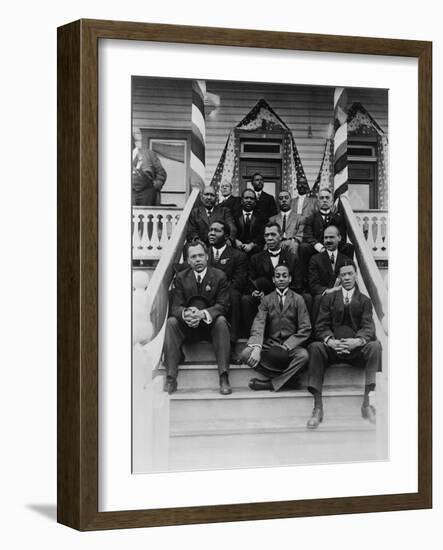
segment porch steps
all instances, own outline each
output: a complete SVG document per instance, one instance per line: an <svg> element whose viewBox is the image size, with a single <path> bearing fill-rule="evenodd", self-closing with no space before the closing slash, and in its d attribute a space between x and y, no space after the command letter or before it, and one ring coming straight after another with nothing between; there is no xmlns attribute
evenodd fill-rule
<svg viewBox="0 0 443 550"><path fill-rule="evenodd" d="M262 377L246 365L231 365L229 377L233 391L232 395L224 396L219 393L218 371L212 346L208 341L184 346L184 362L180 365L178 379L178 390L170 396L170 420L169 471L277 466L311 463L321 463L376 460L376 427L362 418L360 410L364 384L364 370L344 364L333 365L326 371L323 398L325 419L316 430L308 430L305 426L313 408L313 398L306 388L306 372L301 375L294 389L286 389L278 392L249 390L248 383L251 377ZM246 344L246 340L240 340L235 347L238 356ZM165 377L165 369L162 365L157 374Z"/></svg>

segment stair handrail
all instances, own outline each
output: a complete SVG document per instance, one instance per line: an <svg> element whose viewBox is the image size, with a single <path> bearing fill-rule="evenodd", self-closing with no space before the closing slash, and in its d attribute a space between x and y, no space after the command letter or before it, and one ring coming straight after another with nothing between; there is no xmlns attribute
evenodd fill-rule
<svg viewBox="0 0 443 550"><path fill-rule="evenodd" d="M349 237L355 248L355 253L360 273L373 304L377 316L385 333L388 334L387 317L388 297L387 288L378 268L368 244L366 240L347 196L342 195L340 198L343 214L344 214Z"/></svg>
<svg viewBox="0 0 443 550"><path fill-rule="evenodd" d="M173 276L173 265L178 262L182 253L186 237L186 230L189 217L199 194L199 188L193 188L184 208L179 220L173 231L171 237L165 247L147 288L148 300L144 318L150 320L152 327L151 334L149 340L142 342L145 344L149 341L153 340L159 333L166 320L168 313L169 289Z"/></svg>

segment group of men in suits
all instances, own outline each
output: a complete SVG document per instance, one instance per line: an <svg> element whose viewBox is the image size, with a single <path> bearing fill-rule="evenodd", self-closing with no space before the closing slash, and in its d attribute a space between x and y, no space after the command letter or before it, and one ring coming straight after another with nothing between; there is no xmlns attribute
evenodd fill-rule
<svg viewBox="0 0 443 550"><path fill-rule="evenodd" d="M369 403L369 392L375 388L375 374L380 367L381 349L376 339L370 300L359 292L355 284L356 268L352 260L353 246L343 242L346 235L346 227L340 215L332 211L332 192L322 189L318 201L304 196L293 201L288 191L283 191L278 195L279 213L273 197L263 191L263 177L255 173L252 182L253 189L246 188L240 197L233 197L230 183L223 182L220 188L221 195L218 205L215 189L209 185L202 191L200 202L189 217L185 256L188 262L175 278L171 314L167 322L164 354L167 371L165 390L172 394L177 388L178 363L182 360L182 342L209 339L213 343L220 376L220 393L228 396L232 391L229 381L229 364L244 362L265 377L251 379L249 386L253 391L266 390L276 391L295 383L299 372L308 365L308 388L314 396L314 408L307 428L316 428L323 419L322 388L324 370L333 362L364 362L366 369L366 381L362 412L363 417L375 423L375 411ZM248 336L248 343L240 358L235 356L235 342L241 336Z"/></svg>

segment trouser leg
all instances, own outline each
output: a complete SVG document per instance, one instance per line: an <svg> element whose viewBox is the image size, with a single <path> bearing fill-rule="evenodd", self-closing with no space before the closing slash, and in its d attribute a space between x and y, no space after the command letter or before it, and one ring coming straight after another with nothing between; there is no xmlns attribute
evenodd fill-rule
<svg viewBox="0 0 443 550"><path fill-rule="evenodd" d="M365 366L365 383L366 387L371 386L371 390L375 388L376 378L376 373L381 370L381 351L382 351L380 342L377 340L368 343L362 347L361 352L362 357L363 355Z"/></svg>
<svg viewBox="0 0 443 550"><path fill-rule="evenodd" d="M322 392L324 373L329 363L329 356L327 346L320 342L314 342L308 346L309 355L308 370L308 390L314 393L312 389L320 393Z"/></svg>
<svg viewBox="0 0 443 550"><path fill-rule="evenodd" d="M234 343L238 340L239 336L241 313L241 293L236 289L230 287L230 300L231 304L230 309L230 316L231 334L230 338L232 343Z"/></svg>
<svg viewBox="0 0 443 550"><path fill-rule="evenodd" d="M165 364L168 376L176 378L178 373L178 366L181 356L181 347L185 337L183 328L177 318L171 316L167 321L164 345L163 350Z"/></svg>
<svg viewBox="0 0 443 550"><path fill-rule="evenodd" d="M224 316L218 316L211 326L210 333L211 331L211 338L215 353L219 372L220 375L228 372L229 368L230 344L230 332L228 322Z"/></svg>
<svg viewBox="0 0 443 550"><path fill-rule="evenodd" d="M306 349L298 347L289 352L290 358L290 362L287 368L278 375L272 378L271 382L273 387L276 392L284 386L288 381L299 373L307 363L309 359L308 353Z"/></svg>
<svg viewBox="0 0 443 550"><path fill-rule="evenodd" d="M253 321L258 309L258 300L254 297L250 295L243 295L241 298L241 308L242 324L242 328L248 338L249 336Z"/></svg>

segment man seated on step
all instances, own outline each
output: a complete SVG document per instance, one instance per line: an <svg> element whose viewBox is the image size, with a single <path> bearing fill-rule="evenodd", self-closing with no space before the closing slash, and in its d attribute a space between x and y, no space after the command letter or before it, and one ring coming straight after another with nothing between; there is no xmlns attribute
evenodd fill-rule
<svg viewBox="0 0 443 550"><path fill-rule="evenodd" d="M337 226L331 225L325 229L323 238L324 250L320 253L313 256L309 262L308 277L309 290L312 296L312 304L311 319L314 326L317 316L322 296L335 292L340 285L339 270L344 263L349 258L339 251L339 244L341 240L340 230Z"/></svg>
<svg viewBox="0 0 443 550"><path fill-rule="evenodd" d="M164 390L171 394L177 390L178 363L183 359L182 346L183 342L197 342L203 340L208 340L212 341L216 357L220 379L220 394L225 395L232 393L228 377L230 349L230 330L226 317L230 303L228 281L224 272L218 269L208 266L208 251L206 245L201 241L194 241L186 246L188 267L176 275L172 301L171 314L167 321L165 338L163 350L167 376Z"/></svg>
<svg viewBox="0 0 443 550"><path fill-rule="evenodd" d="M262 298L258 311L253 323L247 346L242 353L242 361L263 375L265 379L254 378L250 380L249 387L254 390L270 390L278 391L298 374L308 361L308 352L302 347L311 335L311 325L304 299L298 294L289 288L291 281L291 276L289 268L286 264L280 264L275 267L273 278L275 290Z"/></svg>
<svg viewBox="0 0 443 550"><path fill-rule="evenodd" d="M242 297L242 327L248 336L261 298L274 290L273 276L276 266L283 263L289 267L291 278L291 288L298 293L302 293L302 278L299 260L291 250L287 248L283 248L281 244L281 229L278 223L274 222L268 222L264 228L264 238L266 245L266 249L253 255L249 262L248 272L249 286L246 293Z"/></svg>
<svg viewBox="0 0 443 550"><path fill-rule="evenodd" d="M325 369L330 365L336 363L348 363L352 365L361 364L365 369L365 384L363 401L361 411L363 418L368 419L371 423L375 423L376 417L376 410L369 402L369 392L375 389L376 375L381 366L381 343L376 339L375 328L372 313L372 304L369 298L361 293L356 285L356 266L352 260L345 260L339 271L340 286L337 291L324 295L321 301L320 309L314 330L316 341L309 345L308 382L308 390L314 395L314 407L311 418L308 420L307 427L313 429L318 427L324 416L322 397L323 380Z"/></svg>
<svg viewBox="0 0 443 550"><path fill-rule="evenodd" d="M231 212L233 219L241 212L241 197L232 195L232 183L226 180L223 180L220 185L219 196L219 205L229 209Z"/></svg>
<svg viewBox="0 0 443 550"><path fill-rule="evenodd" d="M269 221L278 223L281 228L282 234L282 247L288 247L294 254L298 255L298 248L303 239L303 233L304 223L306 218L300 214L298 214L296 210L292 208L292 198L290 192L285 189L278 194L278 200L280 212L276 215L271 217Z"/></svg>
<svg viewBox="0 0 443 550"><path fill-rule="evenodd" d="M186 239L188 243L198 239L208 244L208 234L210 223L216 219L225 221L230 226L232 239L234 239L236 234L236 230L233 218L230 210L220 205L216 205L216 193L214 187L210 186L206 186L203 191L199 196L200 200L192 210L188 222Z"/></svg>
<svg viewBox="0 0 443 550"><path fill-rule="evenodd" d="M241 209L234 218L236 228L235 247L247 254L248 259L254 254L263 249L264 244L263 235L263 230L267 220L257 212L257 201L255 193L252 189L245 189L241 195Z"/></svg>
<svg viewBox="0 0 443 550"><path fill-rule="evenodd" d="M231 327L231 353L230 360L232 364L240 364L240 359L235 356L235 344L239 336L240 325L241 321L241 296L245 292L247 277L247 259L246 254L226 244L230 234L230 228L228 224L221 220L217 220L212 222L209 229L208 238L210 244L208 265L221 270L225 273L229 283L230 305L228 316Z"/></svg>
<svg viewBox="0 0 443 550"><path fill-rule="evenodd" d="M299 250L299 254L301 258L304 271L304 275L306 280L308 267L311 258L317 253L324 251L324 233L326 228L330 225L335 225L340 230L341 238L339 245L339 251L353 260L354 250L354 246L347 242L347 231L346 222L342 214L335 211L333 201L333 191L328 188L324 188L319 191L317 202L318 209L306 218L303 231L303 241L300 245Z"/></svg>

